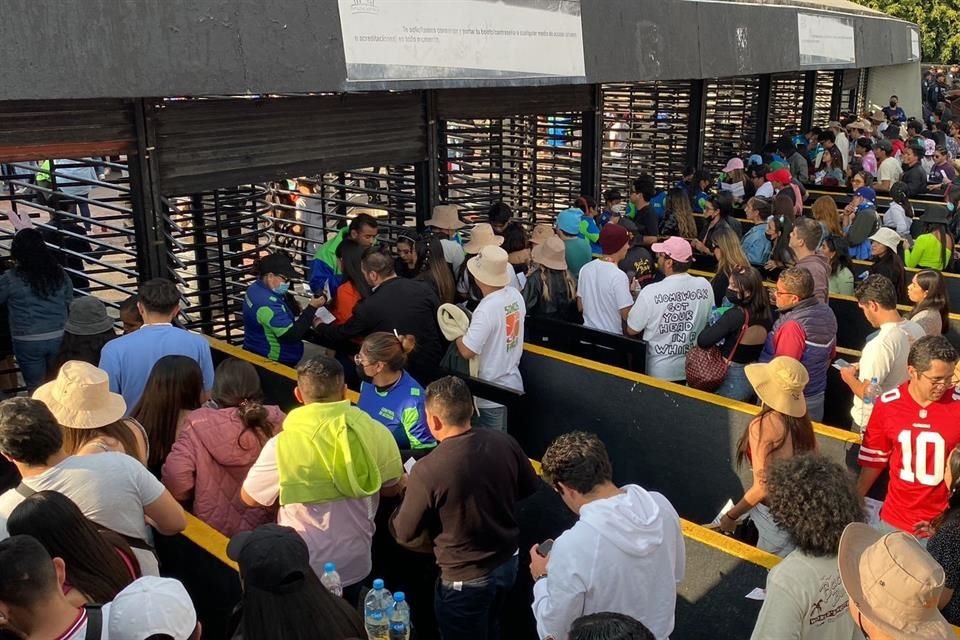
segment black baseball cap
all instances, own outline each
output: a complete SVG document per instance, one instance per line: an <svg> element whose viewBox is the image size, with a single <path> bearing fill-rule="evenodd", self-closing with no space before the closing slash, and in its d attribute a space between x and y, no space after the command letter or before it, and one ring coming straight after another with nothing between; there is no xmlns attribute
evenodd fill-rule
<svg viewBox="0 0 960 640"><path fill-rule="evenodd" d="M294 269L290 259L285 254L279 253L275 253L266 256L261 259L259 265L259 272L261 276L270 273L285 277L288 279L294 279L299 277Z"/></svg>
<svg viewBox="0 0 960 640"><path fill-rule="evenodd" d="M309 561L309 551L305 542L294 529L276 524L265 524L252 531L238 533L230 539L227 548L227 556L238 563L245 589L254 588L275 594L283 594L298 591L303 585L308 573L312 571Z"/></svg>

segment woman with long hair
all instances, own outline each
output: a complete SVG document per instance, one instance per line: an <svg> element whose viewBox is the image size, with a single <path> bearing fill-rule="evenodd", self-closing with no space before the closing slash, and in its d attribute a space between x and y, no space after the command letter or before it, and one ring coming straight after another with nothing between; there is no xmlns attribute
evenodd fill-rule
<svg viewBox="0 0 960 640"><path fill-rule="evenodd" d="M36 229L28 228L17 232L12 241L10 250L15 266L0 275L0 304L7 304L14 355L29 393L31 393L47 379L50 368L59 351L73 293L73 286L64 269L59 265L45 244L42 235Z"/></svg>
<svg viewBox="0 0 960 640"><path fill-rule="evenodd" d="M762 197L751 197L744 205L744 212L748 220L755 224L743 236L741 240L741 246L750 263L757 268L762 268L768 260L772 249L772 242L766 233L767 227L767 221L772 212L772 204L769 199Z"/></svg>
<svg viewBox="0 0 960 640"><path fill-rule="evenodd" d="M169 355L158 359L148 378L142 397L131 413L131 417L138 421L147 431L149 443L148 469L156 476L160 477L161 468L176 439L185 416L190 412L199 408L203 401L203 383L201 370L196 361L189 357L177 355Z"/></svg>
<svg viewBox="0 0 960 640"><path fill-rule="evenodd" d="M891 186L890 191L891 201L883 217L883 225L894 230L902 237L908 240L911 236L911 228L913 221L914 211L908 195L906 183L900 182L894 182Z"/></svg>
<svg viewBox="0 0 960 640"><path fill-rule="evenodd" d="M408 354L416 348L416 341L413 335L398 335L387 332L375 332L366 337L355 360L358 374L362 382L357 406L389 429L401 450L431 449L437 445L427 425L424 404L425 393L423 388L406 370Z"/></svg>
<svg viewBox="0 0 960 640"><path fill-rule="evenodd" d="M729 277L735 272L750 268L750 263L740 244L739 239L733 231L727 228L719 228L713 236L714 255L717 260L717 268L716 273L712 279L711 284L714 294L714 306L721 306L724 296L728 289Z"/></svg>
<svg viewBox="0 0 960 640"><path fill-rule="evenodd" d="M449 263L444 259L443 247L439 238L429 237L422 241L424 249L419 272L417 278L429 284L436 292L441 303L454 303L456 299L456 285ZM512 228L508 226L507 231Z"/></svg>
<svg viewBox="0 0 960 640"><path fill-rule="evenodd" d="M807 453L770 465L767 482L769 512L797 547L780 563L771 569L767 577L766 596L751 638L859 638L856 623L846 610L848 595L843 589L825 589L823 585L839 585L838 549L841 536L848 523L865 521L863 502L857 492L854 477L844 466L823 456ZM822 617L804 614L816 611L822 612Z"/></svg>
<svg viewBox="0 0 960 640"><path fill-rule="evenodd" d="M751 464L753 480L743 497L720 519L720 530L725 533L733 533L740 518L748 513L759 531L758 548L783 557L793 550L794 544L788 533L779 527L770 512L768 505L767 477L770 465L775 462L817 449L812 423L808 415L803 390L809 380L808 372L800 362L787 356L778 356L766 364L749 364L744 371L762 405L761 410L744 431L737 445L736 461L739 467L745 460Z"/></svg>
<svg viewBox="0 0 960 640"><path fill-rule="evenodd" d="M395 248L397 255L395 262L395 272L399 277L408 278L413 278L420 272L420 268L424 246L416 232L412 230L405 230L396 238Z"/></svg>
<svg viewBox="0 0 960 640"><path fill-rule="evenodd" d="M691 242L692 247L700 253L713 256L716 244L714 236L721 228L729 228L734 234L738 241L741 235L741 228L739 222L734 218L733 197L728 191L709 198L704 207L704 213L707 223L699 237Z"/></svg>
<svg viewBox="0 0 960 640"><path fill-rule="evenodd" d="M335 292L329 310L335 319L333 323L339 325L344 324L350 320L356 305L371 294L371 290L362 273L361 260L364 249L360 244L346 237L335 250L335 254L342 273L342 280Z"/></svg>
<svg viewBox="0 0 960 640"><path fill-rule="evenodd" d="M745 374L745 366L758 361L773 321L770 302L759 273L755 268L748 266L732 271L728 278L728 287L724 295L733 306L721 315L717 322L703 329L697 338L697 345L702 348L718 346L723 357L730 359L726 377L715 393L724 397L747 402L752 400L754 393Z"/></svg>
<svg viewBox="0 0 960 640"><path fill-rule="evenodd" d="M829 260L831 269L829 280L829 292L833 294L848 295L853 296L855 288L854 266L849 256L847 240L841 235L832 234L823 239L819 252Z"/></svg>
<svg viewBox="0 0 960 640"><path fill-rule="evenodd" d="M242 531L251 530L274 519L274 514L266 509L249 508L239 499L240 489L248 471L259 455L265 443L281 429L285 414L275 405L264 405L259 375L252 363L229 357L216 368L210 403L185 415L179 433L162 467L161 479L174 498L191 506L190 511L203 521L228 537Z"/></svg>
<svg viewBox="0 0 960 640"><path fill-rule="evenodd" d="M238 563L243 591L241 602L234 615L227 637L241 637L245 640L314 640L319 637L329 640L355 640L367 637L361 616L345 599L331 594L322 584L310 564L309 552L305 542L293 528L269 524L231 540L227 548L227 555Z"/></svg>
<svg viewBox="0 0 960 640"><path fill-rule="evenodd" d="M882 275L891 280L897 292L898 304L904 304L908 302L906 290L906 273L903 262L898 253L898 248L902 241L901 237L892 230L887 228L881 228L869 238L871 242L871 255L872 263L869 273Z"/></svg>
<svg viewBox="0 0 960 640"><path fill-rule="evenodd" d="M664 216L659 225L659 236L678 236L690 240L698 238L697 227L688 193L685 189L675 188L667 192Z"/></svg>
<svg viewBox="0 0 960 640"><path fill-rule="evenodd" d="M825 230L824 237L831 235L839 236L843 235L836 202L831 196L821 196L815 200L812 206L813 217Z"/></svg>
<svg viewBox="0 0 960 640"><path fill-rule="evenodd" d="M528 276L522 292L524 297L528 314L556 318L572 322L577 314L576 305L576 284L567 268L564 242L558 237L554 236L535 246L532 251L533 268Z"/></svg>
<svg viewBox="0 0 960 640"><path fill-rule="evenodd" d="M947 621L954 625L960 624L960 585L957 580L960 564L960 493L960 447L955 447L949 454L944 470L943 482L948 492L948 504L944 512L928 525L922 523L918 528L918 533L930 535L927 545L927 551L943 568L947 577L945 586L941 594L938 606Z"/></svg>
<svg viewBox="0 0 960 640"><path fill-rule="evenodd" d="M87 604L110 602L122 589L141 576L140 566L131 548L120 535L109 531L102 531L80 511L76 504L59 492L46 490L34 493L13 509L7 521L7 529L10 535L30 535L39 541L51 556L63 559L65 566L65 594L72 604L79 607Z"/></svg>
<svg viewBox="0 0 960 640"><path fill-rule="evenodd" d="M927 335L945 335L949 329L949 297L944 278L940 272L932 270L922 270L915 274L907 288L907 296L914 306L907 318L922 326Z"/></svg>
<svg viewBox="0 0 960 640"><path fill-rule="evenodd" d="M148 437L143 427L135 420L126 416L127 406L122 396L109 390L108 373L91 364L81 361L68 361L59 369L56 379L39 387L31 396L46 405L60 424L63 434L63 450L68 455L87 455L113 451L125 453L145 464L148 458Z"/></svg>
<svg viewBox="0 0 960 640"><path fill-rule="evenodd" d="M773 201L773 215L769 221L767 234L773 244L769 259L764 268L768 275L774 274L780 270L793 264L795 260L793 253L789 246L789 240L794 224L795 219L793 202L790 198L779 194Z"/></svg>
<svg viewBox="0 0 960 640"><path fill-rule="evenodd" d="M65 324L63 338L52 370L59 370L64 363L71 360L83 361L96 366L99 362L103 346L117 336L114 326L114 320L108 316L104 303L94 296L83 296L71 302L68 318Z"/></svg>
<svg viewBox="0 0 960 640"><path fill-rule="evenodd" d="M925 212L919 219L924 225L924 232L916 238L912 248L905 252L905 264L911 268L922 268L942 271L946 269L952 261L954 246L954 239L948 232L947 227L950 222L947 210L941 205L927 205Z"/></svg>

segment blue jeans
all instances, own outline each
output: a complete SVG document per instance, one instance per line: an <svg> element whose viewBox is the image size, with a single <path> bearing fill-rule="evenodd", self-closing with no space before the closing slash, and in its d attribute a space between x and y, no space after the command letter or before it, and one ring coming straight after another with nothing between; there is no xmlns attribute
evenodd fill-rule
<svg viewBox="0 0 960 640"><path fill-rule="evenodd" d="M472 420L472 426L478 428L489 428L504 432L507 432L507 408L502 406L493 408L478 408L479 415L475 415Z"/></svg>
<svg viewBox="0 0 960 640"><path fill-rule="evenodd" d="M752 402L755 396L753 389L745 374L745 365L737 363L731 362L728 367L727 374L721 386L714 392L723 397L744 402Z"/></svg>
<svg viewBox="0 0 960 640"><path fill-rule="evenodd" d="M813 422L821 422L823 418L825 398L825 392L822 392L813 396L806 396L805 399L806 402L808 415Z"/></svg>
<svg viewBox="0 0 960 640"><path fill-rule="evenodd" d="M513 556L486 576L474 580L459 582L438 581L435 593L435 613L442 640L496 640L500 637L499 620L505 601L515 581L518 569L518 556Z"/></svg>
<svg viewBox="0 0 960 640"><path fill-rule="evenodd" d="M58 354L61 345L62 337L48 340L28 341L14 339L12 343L14 354L28 392L32 394L34 390L46 381L49 370Z"/></svg>

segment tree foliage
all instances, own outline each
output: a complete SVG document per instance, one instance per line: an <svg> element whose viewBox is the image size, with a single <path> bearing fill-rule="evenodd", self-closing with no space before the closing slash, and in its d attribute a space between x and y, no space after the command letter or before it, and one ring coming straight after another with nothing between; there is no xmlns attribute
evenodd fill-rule
<svg viewBox="0 0 960 640"><path fill-rule="evenodd" d="M892 16L918 24L920 28L922 58L924 62L932 62L943 63L960 62L960 0L856 0L861 4L888 14Z"/></svg>

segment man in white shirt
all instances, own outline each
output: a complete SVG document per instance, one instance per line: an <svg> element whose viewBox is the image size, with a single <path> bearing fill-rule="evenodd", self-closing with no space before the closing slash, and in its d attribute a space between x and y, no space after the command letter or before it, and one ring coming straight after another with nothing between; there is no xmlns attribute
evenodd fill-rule
<svg viewBox="0 0 960 640"><path fill-rule="evenodd" d="M627 230L618 224L609 223L601 229L599 241L603 255L583 266L580 272L577 290L577 304L584 317L584 326L594 329L623 335L623 323L633 303L629 280L624 272L618 267L618 263L625 258L629 248L629 236Z"/></svg>
<svg viewBox="0 0 960 640"><path fill-rule="evenodd" d="M876 191L881 191L888 192L894 183L900 181L903 173L901 164L893 155L893 149L891 141L887 139L880 139L873 148L878 162L878 171L877 182L873 185Z"/></svg>
<svg viewBox="0 0 960 640"><path fill-rule="evenodd" d="M21 485L0 495L0 539L7 537L6 522L12 512L28 495L45 490L56 491L71 499L85 516L97 524L124 536L131 545L145 575L160 575L156 556L147 543L148 533L145 516L152 520L153 527L163 535L175 535L187 526L183 509L159 481L136 459L124 453L106 452L81 456L68 456L62 452L63 438L61 428L48 408L40 400L18 397L0 402L0 454L15 464L23 479Z"/></svg>
<svg viewBox="0 0 960 640"><path fill-rule="evenodd" d="M670 237L664 242L654 244L651 248L657 256L659 269L666 277L661 282L653 283L642 289L627 318L627 334L641 335L646 342L646 374L669 381L682 382L686 379L685 366L687 353L708 321L713 302L712 288L707 280L687 273L692 260L692 249L688 241L679 237Z"/></svg>
<svg viewBox="0 0 960 640"><path fill-rule="evenodd" d="M674 628L677 585L683 580L685 569L685 548L678 515L667 499L659 493L647 491L636 485L616 486L612 480L612 467L605 446L594 433L572 432L560 436L549 446L542 460L543 476L579 518L575 525L556 539L550 551L544 553L537 544L530 551L530 569L534 582L534 601L532 606L539 637L568 640L571 623L581 616L599 612L614 612L631 616L644 624L658 640L667 639Z"/></svg>
<svg viewBox="0 0 960 640"><path fill-rule="evenodd" d="M855 291L858 304L871 326L880 330L864 347L859 363L840 369L841 377L854 394L853 405L851 412L854 424L862 431L868 422L875 403L864 403L863 398L872 379L876 378L882 393L895 389L908 380L908 354L913 343L926 335L922 327L913 321L903 319L897 309L897 296L894 284L885 276L874 274L859 283Z"/></svg>
<svg viewBox="0 0 960 640"><path fill-rule="evenodd" d="M513 270L509 265L507 253L498 246L487 246L467 262L467 268L484 296L473 313L467 333L456 341L458 352L467 359L479 358L479 379L522 392L524 388L519 366L523 348L526 308L523 296L517 288L510 286ZM473 426L492 428L507 431L507 411L505 406L477 397L478 414Z"/></svg>

